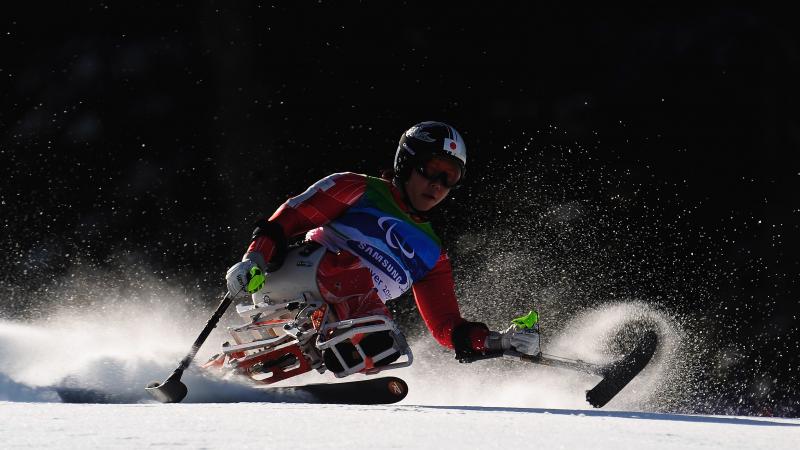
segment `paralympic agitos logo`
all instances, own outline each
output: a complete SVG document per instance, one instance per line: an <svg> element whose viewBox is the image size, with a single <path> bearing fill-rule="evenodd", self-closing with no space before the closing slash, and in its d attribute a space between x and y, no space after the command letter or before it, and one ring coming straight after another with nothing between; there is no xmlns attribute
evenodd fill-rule
<svg viewBox="0 0 800 450"><path fill-rule="evenodd" d="M407 282L406 268L404 264L398 261L397 255L393 252L387 253L377 248L368 242L364 242L353 240L348 240L347 244L353 252L359 256L393 280L397 285L404 286ZM415 258L415 249L407 244L403 238L397 234L397 225L403 222L397 218L388 216L378 218L377 223L380 231L384 233L383 237L386 244L391 250L399 250L402 256L410 260Z"/></svg>
<svg viewBox="0 0 800 450"><path fill-rule="evenodd" d="M404 242L402 242L394 232L394 229L400 221L399 219L392 217L381 217L378 221L379 229L386 231L385 240L388 246L393 249L399 249L406 258L413 259L415 255L415 251L412 247L410 251L405 247L407 247ZM391 221L395 222L389 225L387 229L386 224Z"/></svg>

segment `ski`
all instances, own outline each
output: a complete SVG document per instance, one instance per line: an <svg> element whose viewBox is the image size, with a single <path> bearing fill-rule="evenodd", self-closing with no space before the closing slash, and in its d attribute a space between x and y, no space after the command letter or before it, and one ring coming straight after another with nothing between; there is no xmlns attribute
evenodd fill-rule
<svg viewBox="0 0 800 450"><path fill-rule="evenodd" d="M245 399L240 392L231 399L217 398L202 401L213 403L241 402L246 401L269 403L295 403L373 405L391 404L401 401L408 394L408 387L405 381L396 377L382 377L339 383L323 383L293 386L275 387L254 387L251 395ZM148 398L127 393L114 393L92 388L64 387L53 387L63 403L98 404L125 404L140 403Z"/></svg>
<svg viewBox="0 0 800 450"><path fill-rule="evenodd" d="M371 405L391 404L401 401L408 394L408 387L405 381L396 377L382 377L355 381L336 383L326 383L281 387L268 387L260 389L279 395L308 394L313 398L314 403L336 404Z"/></svg>

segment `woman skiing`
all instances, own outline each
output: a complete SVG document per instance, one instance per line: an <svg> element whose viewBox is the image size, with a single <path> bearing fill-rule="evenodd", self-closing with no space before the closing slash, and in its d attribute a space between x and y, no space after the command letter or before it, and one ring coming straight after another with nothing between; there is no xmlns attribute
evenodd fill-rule
<svg viewBox="0 0 800 450"><path fill-rule="evenodd" d="M451 262L425 215L446 198L450 191L464 181L466 165L466 148L458 132L446 123L427 121L413 126L401 135L395 156L393 173L383 178L350 173L332 174L315 183L303 193L288 200L267 220L259 221L250 245L240 262L229 269L226 279L230 294L253 294L254 302L260 301L258 287L248 289L254 267L269 272L278 271L286 254L287 241L302 235L325 248L316 273L316 284L327 308L340 320L379 315L391 317L384 303L412 289L417 306L428 329L441 345L455 350L457 357L511 349L531 355L539 354L539 335L513 327L501 332L491 332L484 323L467 321L461 316L455 294ZM361 345L370 357L392 346L389 333L375 333L362 340ZM328 369L337 373L342 367L336 358L326 352L323 358ZM375 365L390 363L397 356L379 361Z"/></svg>

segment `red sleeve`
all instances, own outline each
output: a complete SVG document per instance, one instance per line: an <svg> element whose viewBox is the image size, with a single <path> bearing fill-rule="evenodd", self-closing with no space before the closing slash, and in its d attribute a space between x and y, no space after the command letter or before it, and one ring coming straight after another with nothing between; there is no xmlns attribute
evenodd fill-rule
<svg viewBox="0 0 800 450"><path fill-rule="evenodd" d="M287 237L294 237L327 223L338 217L359 200L366 190L366 176L349 172L334 174L324 178L310 187L303 193L288 200L270 217L269 221L279 223ZM255 251L261 253L268 262L274 250L274 243L268 237L262 236L253 241L248 249L248 253Z"/></svg>
<svg viewBox="0 0 800 450"><path fill-rule="evenodd" d="M421 280L415 283L412 288L418 309L426 325L434 337L441 345L452 349L454 346L452 341L453 329L467 321L461 315L456 297L451 264L448 255L443 251L433 269ZM472 328L469 333L469 340L473 349L479 351L485 351L485 342L488 332L483 328Z"/></svg>
<svg viewBox="0 0 800 450"><path fill-rule="evenodd" d="M435 266L424 278L413 285L413 292L418 309L426 325L436 340L443 346L453 349L452 334L454 328L465 321L461 316L455 294L451 263L446 253L442 252Z"/></svg>

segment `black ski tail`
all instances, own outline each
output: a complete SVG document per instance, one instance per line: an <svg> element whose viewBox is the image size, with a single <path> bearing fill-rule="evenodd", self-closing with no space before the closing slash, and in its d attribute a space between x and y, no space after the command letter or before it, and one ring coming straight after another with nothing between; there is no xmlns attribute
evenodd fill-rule
<svg viewBox="0 0 800 450"><path fill-rule="evenodd" d="M658 337L655 331L649 330L642 337L632 352L620 360L602 368L600 372L604 376L603 380L586 393L586 398L589 403L596 408L601 408L617 395L623 388L647 366L656 351L658 344Z"/></svg>
<svg viewBox="0 0 800 450"><path fill-rule="evenodd" d="M312 396L316 403L329 403L363 405L370 405L391 404L401 401L408 394L408 387L405 381L396 377L383 377L340 383L325 383L286 387L265 388L271 392L279 394L306 393Z"/></svg>

